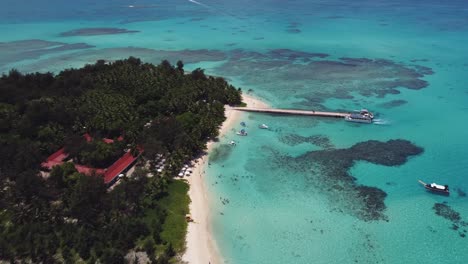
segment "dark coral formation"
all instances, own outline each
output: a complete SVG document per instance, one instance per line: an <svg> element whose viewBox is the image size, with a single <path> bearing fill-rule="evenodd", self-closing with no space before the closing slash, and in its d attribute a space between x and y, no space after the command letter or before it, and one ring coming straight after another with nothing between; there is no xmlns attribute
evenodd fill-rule
<svg viewBox="0 0 468 264"><path fill-rule="evenodd" d="M460 216L459 212L458 212L454 210L449 206L443 203L435 203L433 207L433 210L434 208L436 214L452 222L457 223L461 220L461 216Z"/></svg>
<svg viewBox="0 0 468 264"><path fill-rule="evenodd" d="M393 108L398 107L407 103L409 103L405 100L391 100L393 101L386 102L379 105L380 106L384 108Z"/></svg>
<svg viewBox="0 0 468 264"><path fill-rule="evenodd" d="M286 31L289 33L296 34L301 33L301 30L296 28L291 28Z"/></svg>
<svg viewBox="0 0 468 264"><path fill-rule="evenodd" d="M305 137L295 134L287 134L280 137L280 141L288 145L293 146L303 143L309 143L325 149L335 148L334 147L334 145L333 145L328 137L323 135L315 135L307 137Z"/></svg>
<svg viewBox="0 0 468 264"><path fill-rule="evenodd" d="M456 211L445 203L435 203L433 207L433 211L434 210L436 215L440 216L450 221L452 225L451 225L450 229L455 230L453 231L458 231L460 237L465 238L467 232L466 228L468 224L467 222L462 220L460 213ZM460 227L464 227L461 230Z"/></svg>
<svg viewBox="0 0 468 264"><path fill-rule="evenodd" d="M378 219L382 211L386 209L386 204L385 206L384 200L387 195L383 190L374 187L364 186L357 186L356 189L358 193L358 197L364 201L368 210L369 217L372 219Z"/></svg>
<svg viewBox="0 0 468 264"><path fill-rule="evenodd" d="M69 61L78 61L83 63L92 63L100 59L114 60L134 56L148 62L159 62L166 59L173 63L183 58L185 64L204 62L224 61L220 65L212 69L215 74L224 76L228 78L240 77L246 86L258 87L267 94L273 94L277 97L297 98L297 102L287 106L295 108L311 108L319 110L324 110L322 103L329 98L352 99L355 94L383 97L387 94L398 94L400 88L415 89L421 89L428 85L423 77L433 72L430 68L417 65L407 65L384 59L350 58L330 59L327 54L288 49L275 49L264 52L249 51L241 49L234 49L229 51L211 50L157 50L145 48L131 47L92 49L67 54L55 53L67 50L87 49L93 47L82 43L71 44L33 40L24 42L0 43L0 71L7 71L10 67L6 64L29 59L37 59L43 54L53 55L38 61L21 64L21 70L26 72L41 69L46 69L52 71L60 70L69 66ZM84 31L85 34L96 33L100 31ZM403 102L392 102L390 106ZM262 40L261 36L254 40Z"/></svg>
<svg viewBox="0 0 468 264"><path fill-rule="evenodd" d="M147 62L159 63L163 60L168 60L174 64L183 57L183 62L187 64L192 63L197 63L203 61L221 61L226 59L227 57L225 53L215 50L208 50L204 49L198 50L180 50L174 51L158 50L143 48L127 47L125 48L112 48L85 50L71 54L61 54L32 63L24 65L20 70L27 72L32 71L36 71L39 69L46 69L49 71L58 71L63 69L69 60L70 61L78 60L87 63L92 63L100 59L105 58L110 61L125 58L130 55L138 57ZM24 59L20 55L26 52L21 47L16 54L12 54L11 59L17 59L16 61ZM9 67L0 63L0 71L7 71ZM5 53L2 53L2 44L0 44L0 62L1 62ZM65 48L77 47L66 44ZM49 52L54 49L47 49L43 52Z"/></svg>
<svg viewBox="0 0 468 264"><path fill-rule="evenodd" d="M404 164L407 160L409 156L419 155L424 150L408 141L399 139L382 142L373 140L359 143L347 149L330 149L310 152L296 158L284 158L280 159L283 166L293 170L298 171L307 175L307 181L312 186L317 187L326 194L330 201L337 208L334 210L352 215L364 221L383 220L388 220L384 212L386 208L384 201L387 194L382 190L374 187L365 186L357 184L355 178L349 174L349 169L353 166L356 161L367 161L376 164L388 166L396 166Z"/></svg>
<svg viewBox="0 0 468 264"><path fill-rule="evenodd" d="M287 27L286 32L290 33L295 34L301 33L301 31L298 27L300 26L300 23L296 22L290 22L288 26Z"/></svg>
<svg viewBox="0 0 468 264"><path fill-rule="evenodd" d="M225 144L223 144L216 148L210 153L209 158L209 162L221 162L227 159L231 153L232 151L232 146Z"/></svg>
<svg viewBox="0 0 468 264"><path fill-rule="evenodd" d="M297 51L289 49L273 49L265 53L269 56L273 57L277 59L282 59L292 61L299 59L304 59L323 58L327 57L330 55L323 53L314 53L299 51Z"/></svg>
<svg viewBox="0 0 468 264"><path fill-rule="evenodd" d="M418 65L408 65L385 59L355 58L346 57L335 60L326 58L327 54L315 53L283 49L279 49L263 53L237 49L229 52L230 60L215 69L219 74L227 76L240 76L245 84L259 87L263 90L270 91L279 97L298 97L298 103L293 107L302 107L319 106L325 100L331 98L353 98L353 94L357 93L364 96L373 96L382 97L388 94L398 94L400 88L415 89L421 89L429 85L422 77L433 73L432 69ZM311 56L311 54L321 54L321 56Z"/></svg>
<svg viewBox="0 0 468 264"><path fill-rule="evenodd" d="M33 39L29 40L25 40L8 42L0 42L0 65L3 66L9 63L12 63L24 60L28 60L37 59L44 55L46 55L63 52L65 51L86 49L95 47L84 43L73 43L71 44L59 42L55 42Z"/></svg>
<svg viewBox="0 0 468 264"><path fill-rule="evenodd" d="M368 141L359 143L351 147L351 148L343 151L347 153L342 156L349 156L349 159L356 160L364 160L375 164L379 164L387 166L395 166L404 164L409 156L417 155L423 152L423 149L417 146L412 144L408 141L398 139L400 140L390 140L386 142L382 142L373 140Z"/></svg>
<svg viewBox="0 0 468 264"><path fill-rule="evenodd" d="M60 36L64 37L77 36L88 36L103 35L120 34L133 33L137 33L141 31L135 30L130 30L119 28L79 28L81 29L77 29L64 32L60 33Z"/></svg>
<svg viewBox="0 0 468 264"><path fill-rule="evenodd" d="M456 191L459 197L466 197L467 195L465 191L459 188L455 188L454 190Z"/></svg>

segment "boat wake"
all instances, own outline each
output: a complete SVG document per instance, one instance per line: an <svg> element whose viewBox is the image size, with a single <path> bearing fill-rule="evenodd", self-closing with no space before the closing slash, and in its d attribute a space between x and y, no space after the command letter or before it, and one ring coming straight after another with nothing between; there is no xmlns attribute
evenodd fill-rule
<svg viewBox="0 0 468 264"><path fill-rule="evenodd" d="M189 2L202 6L207 8L211 8L211 7L207 5L194 0L188 0Z"/></svg>
<svg viewBox="0 0 468 264"><path fill-rule="evenodd" d="M226 15L227 16L229 16L240 19L236 15L226 12L214 7L214 6L207 5L198 1L194 0L187 0L192 3L203 7L211 10L211 11Z"/></svg>
<svg viewBox="0 0 468 264"><path fill-rule="evenodd" d="M373 122L371 123L378 125L390 125L391 122L389 120L381 119L373 119Z"/></svg>

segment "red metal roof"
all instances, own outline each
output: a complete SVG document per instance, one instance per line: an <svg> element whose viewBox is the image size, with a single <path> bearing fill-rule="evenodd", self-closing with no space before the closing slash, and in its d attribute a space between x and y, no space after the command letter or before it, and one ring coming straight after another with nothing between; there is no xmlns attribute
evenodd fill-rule
<svg viewBox="0 0 468 264"><path fill-rule="evenodd" d="M66 153L64 148L62 148L60 149L48 157L45 162L44 162L40 165L49 169L52 169L53 166L59 165L63 163L63 160L67 158L68 157L68 153Z"/></svg>
<svg viewBox="0 0 468 264"><path fill-rule="evenodd" d="M104 174L104 181L106 184L111 182L113 180L124 170L138 158L132 155L130 151L126 153L107 169L107 170Z"/></svg>
<svg viewBox="0 0 468 264"><path fill-rule="evenodd" d="M89 133L85 133L84 135L84 139L85 138L87 142L91 142L93 139ZM115 140L108 138L102 138L103 142L110 144L110 143L114 143L115 141ZM117 139L117 141L122 141L124 139L123 136L119 136Z"/></svg>
<svg viewBox="0 0 468 264"><path fill-rule="evenodd" d="M83 135L87 142L90 142L94 139L87 133L86 133Z"/></svg>
<svg viewBox="0 0 468 264"><path fill-rule="evenodd" d="M98 174L103 175L105 184L107 184L111 182L138 158L133 156L130 151L121 157L109 167L107 169L97 168L88 167L83 165L78 164L74 164L74 165L78 172L88 175L90 175L94 173ZM66 153L63 147L56 152L49 156L41 165L46 168L51 169L55 166L63 164L63 161L68 157L68 153ZM87 142L94 140L87 132L84 136ZM104 138L103 141L107 143L112 143L115 141L111 139ZM122 141L123 137L121 136L117 138L118 141ZM137 149L141 154L142 149Z"/></svg>
<svg viewBox="0 0 468 264"><path fill-rule="evenodd" d="M57 166L63 164L65 159L68 157L68 153L65 152L64 148L61 148L61 149L49 156L46 161L41 164L41 166L49 169L50 170L55 166ZM97 174L103 174L105 173L105 169L95 168L84 166L85 165L74 164L74 165L78 172L88 175L90 175L94 172Z"/></svg>
<svg viewBox="0 0 468 264"><path fill-rule="evenodd" d="M103 138L103 142L104 142L108 144L110 144L114 142L114 140L113 139Z"/></svg>

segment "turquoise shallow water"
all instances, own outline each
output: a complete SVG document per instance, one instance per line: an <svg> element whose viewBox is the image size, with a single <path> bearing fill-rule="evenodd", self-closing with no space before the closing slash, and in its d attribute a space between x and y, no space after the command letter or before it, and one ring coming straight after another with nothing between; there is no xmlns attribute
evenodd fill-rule
<svg viewBox="0 0 468 264"><path fill-rule="evenodd" d="M217 147L218 156L212 156L206 181L213 198L213 230L222 255L227 263L468 263L468 238L463 238L468 228L468 198L462 194L468 191L468 146L466 117L468 113L468 81L465 77L468 70L468 27L467 4L460 0L446 4L441 1L289 1L201 1L197 4L189 1L76 1L72 4L59 1L0 1L5 8L0 11L0 70L5 72L12 67L27 71L57 71L66 67L77 67L101 58L114 59L137 56L151 62L183 59L189 69L204 67L208 73L225 76L235 84L278 107L351 110L366 107L378 114L379 124L357 125L338 120L247 114L243 116L250 136L239 138L234 134L239 124L221 140ZM326 154L323 150L335 151L331 159L344 160L354 157L335 150L349 148L358 143L370 140L386 141L392 139L406 139L425 150L422 154L411 156L400 166L387 166L356 160L346 172L357 181L350 183L344 178L333 178L345 165L337 162L325 168L313 153ZM359 186L374 187L386 192L384 218L367 220L362 217L367 213L355 191ZM141 32L124 34L62 37L60 32L89 27L124 28ZM453 188L450 198L429 194L417 183L418 179L448 184ZM453 217L458 211L460 219L451 220L436 214L435 203L445 203ZM391 149L374 149L372 154L384 158ZM240 142L234 149L225 145L232 138ZM256 127L266 122L272 129L263 131ZM88 46L70 45L83 42Z"/></svg>

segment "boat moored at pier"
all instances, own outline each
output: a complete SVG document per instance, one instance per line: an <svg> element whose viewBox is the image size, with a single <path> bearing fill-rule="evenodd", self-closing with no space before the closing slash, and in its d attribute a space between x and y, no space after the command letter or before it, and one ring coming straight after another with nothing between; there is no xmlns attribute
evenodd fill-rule
<svg viewBox="0 0 468 264"><path fill-rule="evenodd" d="M358 111L352 113L345 117L345 120L349 122L366 123L372 123L372 121L374 117L374 115L366 109L360 109L362 110Z"/></svg>

